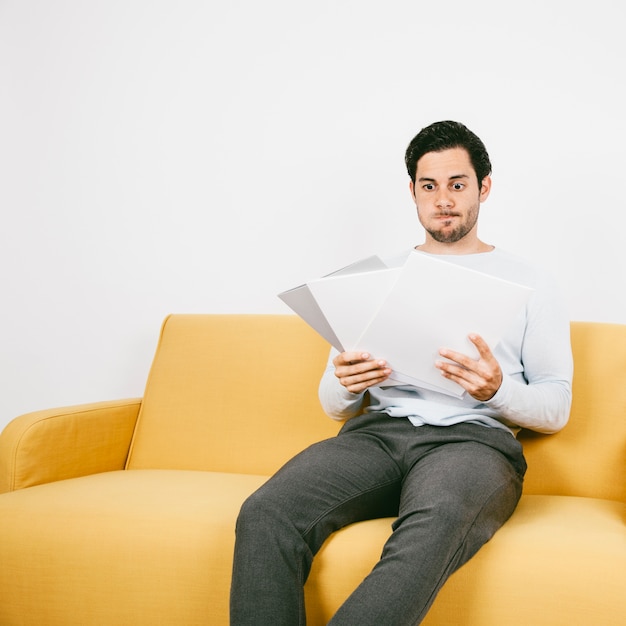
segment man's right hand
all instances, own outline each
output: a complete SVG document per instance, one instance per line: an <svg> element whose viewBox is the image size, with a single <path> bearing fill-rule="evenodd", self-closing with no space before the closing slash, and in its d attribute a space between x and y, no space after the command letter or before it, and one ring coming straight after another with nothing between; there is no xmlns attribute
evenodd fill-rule
<svg viewBox="0 0 626 626"><path fill-rule="evenodd" d="M368 353L356 352L344 352L334 357L333 362L335 369L335 375L343 386L349 391L356 394L361 393L370 387L375 386L380 384L388 378L392 371L387 365L386 361L372 359Z"/></svg>

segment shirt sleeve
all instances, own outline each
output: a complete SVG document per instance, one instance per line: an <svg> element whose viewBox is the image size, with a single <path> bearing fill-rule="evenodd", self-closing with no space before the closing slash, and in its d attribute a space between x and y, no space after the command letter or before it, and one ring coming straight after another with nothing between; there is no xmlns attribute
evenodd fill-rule
<svg viewBox="0 0 626 626"><path fill-rule="evenodd" d="M572 396L571 384L573 372L573 362L570 335L570 323L556 286L551 280L544 278L533 295L528 307L527 323L521 348L524 381L505 375L497 393L485 404L503 417L503 422L544 433L554 433L563 428L568 421Z"/></svg>

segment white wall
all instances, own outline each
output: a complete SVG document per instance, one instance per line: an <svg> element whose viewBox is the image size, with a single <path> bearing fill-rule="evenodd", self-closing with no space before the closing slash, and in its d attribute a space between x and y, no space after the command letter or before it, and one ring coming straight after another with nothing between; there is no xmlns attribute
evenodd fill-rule
<svg viewBox="0 0 626 626"><path fill-rule="evenodd" d="M0 311L0 428L18 413L59 405L141 395L162 319L169 312L289 312L275 294L368 254L390 252L419 242L422 237L408 192L402 157L408 140L423 126L439 119L460 119L484 138L494 163L494 189L482 212L482 239L536 259L561 280L573 318L626 323L623 283L624 146L626 135L623 62L626 55L619 2L528 1L524 3L398 0L364 3L357 0L231 0L227 2L191 0L0 0L0 265L2 292Z"/></svg>

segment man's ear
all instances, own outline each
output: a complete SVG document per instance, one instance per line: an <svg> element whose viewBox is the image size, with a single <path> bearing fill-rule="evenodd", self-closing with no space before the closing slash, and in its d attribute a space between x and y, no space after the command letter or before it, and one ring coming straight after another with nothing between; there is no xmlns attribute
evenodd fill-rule
<svg viewBox="0 0 626 626"><path fill-rule="evenodd" d="M480 202L484 202L488 197L490 193L492 181L490 176L486 176L483 180L481 184L480 190L480 194L479 198Z"/></svg>

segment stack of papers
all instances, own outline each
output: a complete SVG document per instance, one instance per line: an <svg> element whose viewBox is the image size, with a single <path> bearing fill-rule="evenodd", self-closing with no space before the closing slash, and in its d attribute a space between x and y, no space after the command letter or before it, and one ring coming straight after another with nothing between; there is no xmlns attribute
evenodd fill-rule
<svg viewBox="0 0 626 626"><path fill-rule="evenodd" d="M439 350L445 347L478 359L478 352L468 338L469 333L480 334L493 351L528 299L533 289L418 252L411 252L402 267L388 267L378 256L369 257L324 277L279 294L280 298L297 314L339 351L367 351L373 358L386 360L393 372L391 384L409 384L459 397L465 392L459 385L444 378L434 364L440 359Z"/></svg>

